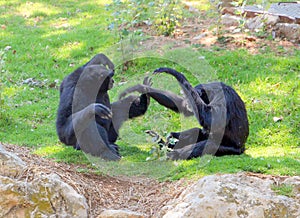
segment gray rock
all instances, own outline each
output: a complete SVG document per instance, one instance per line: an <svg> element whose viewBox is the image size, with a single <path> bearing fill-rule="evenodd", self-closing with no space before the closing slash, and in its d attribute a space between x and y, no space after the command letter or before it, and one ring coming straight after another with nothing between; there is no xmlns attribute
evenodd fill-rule
<svg viewBox="0 0 300 218"><path fill-rule="evenodd" d="M203 33L201 34L194 37L193 36L193 40L199 40L206 37L207 35L207 33Z"/></svg>
<svg viewBox="0 0 300 218"><path fill-rule="evenodd" d="M274 181L270 179L262 179L246 175L241 173L242 174L230 175L218 175L208 176L201 179L196 183L181 194L179 198L168 203L168 205L163 211L167 211L163 217L165 218L188 217L202 218L213 217L231 218L250 217L286 217L293 218L300 217L300 200L278 195L270 188ZM300 178L295 178L296 182L300 182Z"/></svg>
<svg viewBox="0 0 300 218"><path fill-rule="evenodd" d="M262 29L264 26L263 17L261 16L255 16L257 17L247 19L245 25L245 27L251 30L255 30Z"/></svg>
<svg viewBox="0 0 300 218"><path fill-rule="evenodd" d="M0 175L5 176L11 177L15 177L22 173L25 168L26 167L24 162L18 157L14 154L10 152L8 152L3 148L1 144L0 145Z"/></svg>
<svg viewBox="0 0 300 218"><path fill-rule="evenodd" d="M279 20L279 16L275 15L267 14L266 13L263 17L264 20L266 25L270 26L274 26L275 24L279 22L280 18Z"/></svg>
<svg viewBox="0 0 300 218"><path fill-rule="evenodd" d="M240 17L227 14L225 14L221 16L221 23L225 26L239 26L241 22L242 18Z"/></svg>
<svg viewBox="0 0 300 218"><path fill-rule="evenodd" d="M141 214L127 210L105 210L96 218L144 218L145 216Z"/></svg>
<svg viewBox="0 0 300 218"><path fill-rule="evenodd" d="M276 36L277 36L288 39L288 40L292 40L296 42L300 42L300 25L298 24L281 23L277 23L275 26L275 28Z"/></svg>
<svg viewBox="0 0 300 218"><path fill-rule="evenodd" d="M18 178L15 176L27 169L25 163L12 153L6 151L0 146L0 217L71 217L88 217L88 206L84 197L80 195L69 185L62 181L58 175L54 174L45 174L42 172L36 172L33 179L29 181L25 176Z"/></svg>

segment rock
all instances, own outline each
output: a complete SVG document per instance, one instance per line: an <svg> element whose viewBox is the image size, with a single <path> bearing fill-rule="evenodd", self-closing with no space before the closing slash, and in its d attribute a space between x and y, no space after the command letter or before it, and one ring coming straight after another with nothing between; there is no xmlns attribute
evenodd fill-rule
<svg viewBox="0 0 300 218"><path fill-rule="evenodd" d="M5 150L4 149L0 143L0 175L10 177L15 177L22 173L25 168L26 167L24 162L18 157L15 154L8 152Z"/></svg>
<svg viewBox="0 0 300 218"><path fill-rule="evenodd" d="M231 7L234 5L232 3L236 1L234 0L224 0L220 1L221 3L221 5L219 5L223 8L224 7Z"/></svg>
<svg viewBox="0 0 300 218"><path fill-rule="evenodd" d="M164 218L187 217L203 218L212 217L232 218L249 217L286 217L293 218L300 217L300 199L277 195L270 187L275 182L270 179L263 179L251 176L241 173L242 174L224 175L218 175L208 176L201 179L182 193L179 198L169 202L167 207L162 209L167 212L163 215ZM299 177L293 179L295 180L290 182L299 184L300 180Z"/></svg>
<svg viewBox="0 0 300 218"><path fill-rule="evenodd" d="M23 175L18 178L15 177L22 172L28 170L24 162L19 159L16 155L6 151L1 147L0 150L0 207L0 217L81 217L88 217L88 207L85 198L77 193L71 186L62 181L58 175L54 174L45 174L42 172L38 172L34 173L34 178L30 179Z"/></svg>
<svg viewBox="0 0 300 218"><path fill-rule="evenodd" d="M239 16L234 16L227 14L225 14L221 16L221 23L225 26L239 26L241 22L242 18L238 17Z"/></svg>
<svg viewBox="0 0 300 218"><path fill-rule="evenodd" d="M126 210L105 210L96 218L144 218L145 216L141 214L134 212Z"/></svg>
<svg viewBox="0 0 300 218"><path fill-rule="evenodd" d="M193 36L193 40L199 40L206 37L207 35L207 33L203 33L201 34L194 37Z"/></svg>
<svg viewBox="0 0 300 218"><path fill-rule="evenodd" d="M264 20L266 25L270 26L274 26L275 24L279 22L280 18L279 20L279 16L275 15L267 14L266 13L263 17Z"/></svg>
<svg viewBox="0 0 300 218"><path fill-rule="evenodd" d="M251 30L255 30L262 29L264 26L264 24L262 16L255 16L257 17L247 19L245 25L245 27Z"/></svg>
<svg viewBox="0 0 300 218"><path fill-rule="evenodd" d="M281 23L277 23L275 26L275 31L277 38L278 36L284 38L285 38L289 40L292 40L296 42L300 42L300 25L298 24Z"/></svg>

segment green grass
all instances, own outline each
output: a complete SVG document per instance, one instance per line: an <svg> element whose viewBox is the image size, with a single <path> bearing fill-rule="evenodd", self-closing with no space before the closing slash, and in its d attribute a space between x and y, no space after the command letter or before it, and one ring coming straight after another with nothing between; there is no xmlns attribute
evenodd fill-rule
<svg viewBox="0 0 300 218"><path fill-rule="evenodd" d="M178 179L184 177L196 177L217 173L234 173L244 171L278 175L300 175L300 110L300 90L299 85L300 73L300 52L296 50L281 56L271 52L266 52L256 55L249 54L246 50L227 51L222 49L205 50L197 48L167 53L168 45L166 45L165 57L139 58L129 63L126 73L118 68L115 78L116 86L110 93L113 102L124 88L142 81L145 73L161 66L169 66L185 72L192 85L209 80L220 80L234 87L246 103L250 124L250 134L246 145L247 149L245 154L238 156L214 157L208 156L188 161L167 162L145 161L153 144L143 131L150 129L154 130L165 136L169 131L178 131L199 126L195 118L186 118L165 109L152 100L146 115L127 122L121 130L119 144L123 159L119 162L113 163L96 160L60 143L55 132L55 121L59 95L58 87L62 79L97 53L114 50L115 35L107 30L109 12L106 11L104 5L109 1L55 1L49 0L35 1L1 0L0 5L1 72L0 83L1 99L0 110L0 142L32 147L37 154L69 163L83 164L100 172L115 175L142 175L165 179ZM170 76L153 77L154 86L179 92L179 86ZM41 85L27 84L23 81L30 77ZM282 117L282 121L274 122L273 117ZM206 57L202 62L197 57ZM118 84L127 81L125 85Z"/></svg>
<svg viewBox="0 0 300 218"><path fill-rule="evenodd" d="M283 195L289 197L294 197L294 195L293 191L294 187L292 185L282 184L280 185L273 185L271 186L272 190L276 192L279 195Z"/></svg>

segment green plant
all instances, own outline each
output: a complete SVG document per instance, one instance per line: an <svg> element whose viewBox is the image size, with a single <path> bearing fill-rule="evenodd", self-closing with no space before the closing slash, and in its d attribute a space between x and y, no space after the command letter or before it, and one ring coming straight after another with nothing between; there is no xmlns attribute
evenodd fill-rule
<svg viewBox="0 0 300 218"><path fill-rule="evenodd" d="M272 184L271 189L279 195L283 195L289 197L294 197L293 188L295 188L291 185L285 184L281 184L277 185L273 185Z"/></svg>
<svg viewBox="0 0 300 218"><path fill-rule="evenodd" d="M149 153L150 153L151 156L147 157L146 160L147 161L157 160L162 161L166 161L168 157L167 158L167 153L171 150L168 147L162 144L157 144L153 146Z"/></svg>
<svg viewBox="0 0 300 218"><path fill-rule="evenodd" d="M152 26L156 30L158 34L162 34L167 36L172 34L175 30L176 26L180 25L180 21L182 18L182 6L180 0L161 0L157 1L145 0L130 0L126 1L118 0L114 0L106 6L106 9L111 12L111 21L108 27L108 29L113 31L117 33L119 41L131 34L138 35L142 35L142 30L136 27L144 25Z"/></svg>
<svg viewBox="0 0 300 218"><path fill-rule="evenodd" d="M154 20L155 28L158 32L160 34L167 36L172 35L175 30L176 26L180 26L180 21L182 18L182 5L180 4L181 0L160 0L156 2L154 16Z"/></svg>

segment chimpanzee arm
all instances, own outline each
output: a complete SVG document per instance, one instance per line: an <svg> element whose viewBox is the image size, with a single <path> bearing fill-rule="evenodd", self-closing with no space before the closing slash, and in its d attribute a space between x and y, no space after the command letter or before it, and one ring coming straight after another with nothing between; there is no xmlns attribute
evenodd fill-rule
<svg viewBox="0 0 300 218"><path fill-rule="evenodd" d="M211 105L205 103L201 98L198 91L193 87L191 85L187 80L185 76L182 74L173 69L169 68L159 68L154 71L154 74L162 73L164 72L168 74L170 74L176 78L185 94L192 108L194 114L199 122L205 129L209 129L211 125L211 109L212 111Z"/></svg>
<svg viewBox="0 0 300 218"><path fill-rule="evenodd" d="M127 97L113 103L112 103L111 107L113 116L112 117L112 123L110 127L108 135L109 137L109 141L114 143L117 139L119 132L119 130L124 122L129 119L131 119L142 115L146 112L150 102L150 98L147 94L143 94L140 96L131 95Z"/></svg>
<svg viewBox="0 0 300 218"><path fill-rule="evenodd" d="M180 96L179 96L174 93L153 88L146 85L139 84L137 85L129 88L122 92L119 96L120 100L121 99L128 94L134 92L146 93L160 104L163 106L168 108L178 113L182 113L186 116L191 116L194 114L193 113L189 107L189 106L185 99Z"/></svg>

